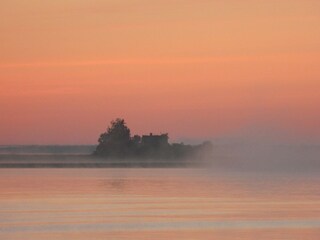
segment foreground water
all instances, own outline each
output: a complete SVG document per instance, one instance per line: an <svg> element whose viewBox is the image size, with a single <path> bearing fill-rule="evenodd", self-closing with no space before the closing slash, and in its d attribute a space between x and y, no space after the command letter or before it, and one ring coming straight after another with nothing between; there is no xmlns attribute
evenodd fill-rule
<svg viewBox="0 0 320 240"><path fill-rule="evenodd" d="M200 169L0 169L0 240L16 239L33 240L44 239L196 239L320 239L320 177L308 174L226 173Z"/></svg>

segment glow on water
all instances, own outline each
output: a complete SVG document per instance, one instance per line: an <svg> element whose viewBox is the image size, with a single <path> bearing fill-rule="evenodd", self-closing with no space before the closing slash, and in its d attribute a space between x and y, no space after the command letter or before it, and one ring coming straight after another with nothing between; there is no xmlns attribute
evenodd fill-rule
<svg viewBox="0 0 320 240"><path fill-rule="evenodd" d="M191 169L0 169L0 239L168 239L315 239L320 239L320 177L316 176L291 174L276 174L272 175L264 173L257 174L224 173L211 170Z"/></svg>

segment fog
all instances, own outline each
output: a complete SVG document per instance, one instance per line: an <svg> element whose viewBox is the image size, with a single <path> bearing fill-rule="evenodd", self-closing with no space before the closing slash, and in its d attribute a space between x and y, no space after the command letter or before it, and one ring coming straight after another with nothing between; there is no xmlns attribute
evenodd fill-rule
<svg viewBox="0 0 320 240"><path fill-rule="evenodd" d="M213 167L233 170L244 171L293 172L316 171L320 171L320 145L318 141L299 138L295 138L287 134L279 132L264 130L255 131L251 129L251 131L244 131L233 136L212 140L214 148L212 152L212 157L207 160L207 164Z"/></svg>

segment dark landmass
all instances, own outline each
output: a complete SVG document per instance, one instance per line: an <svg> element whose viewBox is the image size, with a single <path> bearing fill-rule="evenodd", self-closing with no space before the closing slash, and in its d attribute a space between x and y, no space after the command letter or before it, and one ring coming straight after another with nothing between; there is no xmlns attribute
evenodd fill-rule
<svg viewBox="0 0 320 240"><path fill-rule="evenodd" d="M66 154L67 155L79 155L83 154L84 155L88 155L92 153L95 149L97 145L4 145L0 146L0 154L5 154L9 155L11 154L16 155L20 154L21 155L29 155L27 154L35 155L39 154L46 155L51 155L55 154L62 155Z"/></svg>
<svg viewBox="0 0 320 240"><path fill-rule="evenodd" d="M155 135L151 133L143 136L135 135L131 138L131 131L126 125L124 119L117 119L112 121L106 132L101 134L98 140L98 145L93 155L105 159L111 158L116 159L170 159L174 160L177 159L202 159L208 157L212 150L212 144L207 141L199 145L186 145L182 143L175 143L171 144L168 142L169 136L166 134Z"/></svg>
<svg viewBox="0 0 320 240"><path fill-rule="evenodd" d="M99 144L97 146L89 145L68 146L56 145L40 146L36 145L26 146L0 146L0 168L119 168L142 167L153 167L151 168L161 167L165 168L170 167L195 167L201 165L201 160L206 158L212 147L210 141L196 146L175 143L171 144L168 141L168 134L152 135L154 134L140 136L136 135L131 137L130 130L126 125L124 119L117 119L112 121L106 132L101 134L98 140Z"/></svg>
<svg viewBox="0 0 320 240"><path fill-rule="evenodd" d="M195 161L192 159L184 159L183 161L160 159L122 159L120 162L119 159L110 159L112 158L104 159L98 158L91 155L67 154L0 154L0 168L164 168L187 167L200 167L201 165L200 161Z"/></svg>

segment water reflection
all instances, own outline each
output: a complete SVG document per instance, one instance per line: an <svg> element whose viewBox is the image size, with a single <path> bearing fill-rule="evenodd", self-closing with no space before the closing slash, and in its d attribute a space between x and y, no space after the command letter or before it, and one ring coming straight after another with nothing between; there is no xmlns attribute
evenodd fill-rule
<svg viewBox="0 0 320 240"><path fill-rule="evenodd" d="M103 180L101 181L101 185L105 188L107 192L111 192L110 191L116 194L125 192L127 184L127 180L123 179L112 179L110 180Z"/></svg>

